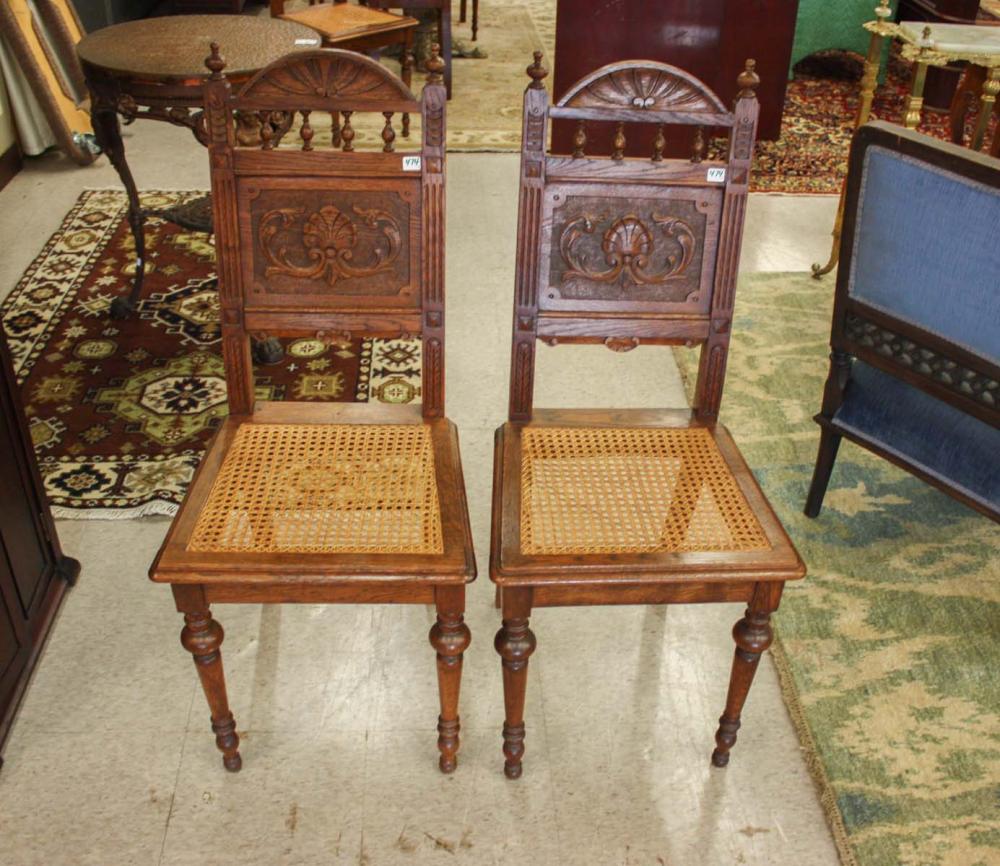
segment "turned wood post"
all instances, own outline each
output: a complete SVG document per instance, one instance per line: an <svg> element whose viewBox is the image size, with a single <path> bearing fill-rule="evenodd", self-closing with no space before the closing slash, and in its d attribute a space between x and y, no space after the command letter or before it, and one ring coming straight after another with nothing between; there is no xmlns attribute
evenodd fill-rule
<svg viewBox="0 0 1000 866"><path fill-rule="evenodd" d="M742 710L762 654L772 644L773 634L770 624L770 614L777 609L784 583L780 581L756 583L753 596L744 616L734 626L733 635L736 645L725 709L719 720L719 727L715 735L716 745L711 758L713 766L724 767L729 763L729 754L737 739Z"/></svg>
<svg viewBox="0 0 1000 866"><path fill-rule="evenodd" d="M528 660L536 648L536 639L528 624L532 600L531 588L506 587L502 592L503 615L502 626L495 637L495 647L502 660L502 664L505 710L505 720L503 728L503 752L505 756L505 775L512 780L521 777L525 735L524 712L527 680Z"/></svg>
<svg viewBox="0 0 1000 866"><path fill-rule="evenodd" d="M471 643L471 632L464 622L465 586L437 587L435 591L437 620L430 630L429 639L437 654L437 668L441 711L438 720L438 747L440 752L439 767L443 773L452 773L457 765L457 754L460 744L460 721L458 706L464 652Z"/></svg>
<svg viewBox="0 0 1000 866"><path fill-rule="evenodd" d="M185 625L181 633L181 643L192 655L210 711L211 725L216 738L216 745L223 754L223 762L226 769L233 772L239 771L242 764L238 749L239 741L234 718L228 704L221 653L220 649L224 636L222 626L213 619L201 585L173 585L173 591L178 611L184 614Z"/></svg>

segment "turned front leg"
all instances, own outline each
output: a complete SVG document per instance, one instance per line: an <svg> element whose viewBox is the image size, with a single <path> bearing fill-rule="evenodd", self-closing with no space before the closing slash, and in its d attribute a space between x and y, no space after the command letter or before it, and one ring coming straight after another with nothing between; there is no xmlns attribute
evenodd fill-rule
<svg viewBox="0 0 1000 866"><path fill-rule="evenodd" d="M528 661L536 646L536 640L528 624L532 599L532 589L506 587L502 592L502 605L503 615L502 626L495 637L495 648L501 657L505 707L505 720L503 728L503 752L505 756L504 774L511 779L519 778L522 773L522 762L524 751L525 726L523 717L527 683Z"/></svg>
<svg viewBox="0 0 1000 866"><path fill-rule="evenodd" d="M456 587L438 587L435 592L437 620L430 630L430 642L437 654L437 668L441 711L438 720L438 747L440 752L439 765L442 772L450 773L455 770L460 742L459 738L460 722L458 707L462 669L463 655L471 641L470 630L464 622L465 589L464 585Z"/></svg>
<svg viewBox="0 0 1000 866"><path fill-rule="evenodd" d="M724 767L729 763L730 751L736 742L742 710L763 652L771 645L773 634L770 624L770 614L777 608L783 586L781 582L757 583L750 605L746 610L743 618L734 625L733 634L736 645L725 709L719 721L719 727L715 735L716 745L712 755L712 764L717 767Z"/></svg>
<svg viewBox="0 0 1000 866"><path fill-rule="evenodd" d="M184 614L185 625L181 633L181 643L192 655L210 709L211 725L216 738L216 745L223 754L223 762L226 769L233 772L239 771L242 764L238 749L239 743L235 721L228 704L221 653L220 649L224 635L221 625L213 619L200 587L174 587L179 610Z"/></svg>

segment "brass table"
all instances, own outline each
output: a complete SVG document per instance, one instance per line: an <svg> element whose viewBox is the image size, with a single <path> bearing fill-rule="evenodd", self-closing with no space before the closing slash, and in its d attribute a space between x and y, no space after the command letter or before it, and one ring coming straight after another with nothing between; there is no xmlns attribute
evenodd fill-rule
<svg viewBox="0 0 1000 866"><path fill-rule="evenodd" d="M924 86L928 66L946 66L951 62L962 61L982 67L986 73L980 96L980 108L970 146L976 151L981 147L1000 88L1000 27L956 24L928 24L922 21L891 22L890 0L879 0L874 20L863 25L871 35L861 83L861 97L855 121L855 129L869 120L880 67L883 43L886 38L895 38L901 42L901 55L914 64L911 88L905 104L903 123L907 128L916 129L922 116ZM833 270L838 261L845 202L846 180L841 193L833 230L833 242L829 261L824 265L812 264L813 277L817 279Z"/></svg>
<svg viewBox="0 0 1000 866"><path fill-rule="evenodd" d="M190 129L203 146L207 140L202 108L204 81L208 73L203 61L209 54L211 42L218 42L227 61L227 77L236 84L245 81L264 66L291 52L320 48L320 39L312 29L293 22L263 17L232 15L183 15L126 22L93 32L80 40L77 49L91 97L91 115L96 141L116 169L129 199L128 217L136 248L136 268L130 294L114 298L110 311L113 318L127 318L135 309L141 294L145 268L144 217L134 179L126 159L119 118L119 114L127 124L139 119L159 120Z"/></svg>

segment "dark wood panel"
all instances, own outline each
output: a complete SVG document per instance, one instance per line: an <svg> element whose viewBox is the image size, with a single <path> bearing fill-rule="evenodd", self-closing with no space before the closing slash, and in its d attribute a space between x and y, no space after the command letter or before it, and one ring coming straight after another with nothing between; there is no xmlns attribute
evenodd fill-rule
<svg viewBox="0 0 1000 866"><path fill-rule="evenodd" d="M556 44L553 91L557 102L573 83L601 65L627 59L646 59L669 63L699 77L729 105L735 94L734 83L747 58L755 58L761 82L758 92L760 107L759 138L775 140L779 135L798 0L621 0L615 4L600 0L559 0L557 10ZM627 126L627 155L648 156L652 151L654 129ZM553 152L572 153L573 122L553 120ZM667 137L667 156L688 156L693 132L674 127ZM613 128L598 130L596 124L587 132L596 149L609 154Z"/></svg>
<svg viewBox="0 0 1000 866"><path fill-rule="evenodd" d="M62 555L42 487L6 344L0 334L0 490L3 494L0 498L0 745L4 739L67 584L74 582L79 571L79 563Z"/></svg>

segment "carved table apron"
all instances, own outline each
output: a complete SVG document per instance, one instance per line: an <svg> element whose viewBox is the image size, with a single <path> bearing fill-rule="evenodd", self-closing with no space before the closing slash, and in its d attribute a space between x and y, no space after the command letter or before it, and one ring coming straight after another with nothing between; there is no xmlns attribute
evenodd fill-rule
<svg viewBox="0 0 1000 866"><path fill-rule="evenodd" d="M218 15L183 15L134 21L108 27L83 37L77 48L91 96L91 114L96 140L115 168L125 188L129 203L128 217L136 248L135 275L129 296L115 298L111 306L112 318L127 318L134 310L141 295L145 268L144 217L134 179L127 163L118 115L128 124L137 119L159 120L190 129L200 144L207 144L202 111L204 79L208 75L203 62L209 54L211 41L218 43L227 59L227 74L234 85L243 82L261 68L290 52L320 48L320 39L312 29L293 22L252 16ZM174 220L195 228L190 215L171 215Z"/></svg>

